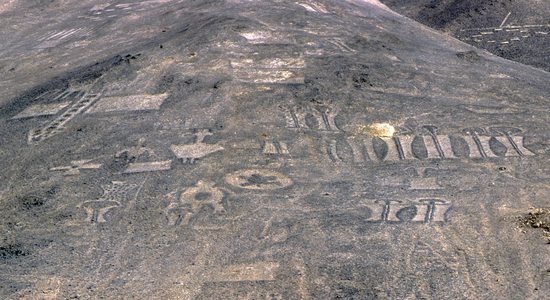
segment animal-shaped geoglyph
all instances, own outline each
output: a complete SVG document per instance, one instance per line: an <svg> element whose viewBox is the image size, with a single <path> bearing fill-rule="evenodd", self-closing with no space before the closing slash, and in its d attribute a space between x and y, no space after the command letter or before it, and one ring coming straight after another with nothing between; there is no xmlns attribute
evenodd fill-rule
<svg viewBox="0 0 550 300"><path fill-rule="evenodd" d="M206 136L213 135L209 130L201 130L196 133L196 142L192 144L186 145L172 145L171 149L176 156L184 163L188 163L193 164L197 160L206 156L213 153L224 150L224 148L216 144L207 144L203 142Z"/></svg>

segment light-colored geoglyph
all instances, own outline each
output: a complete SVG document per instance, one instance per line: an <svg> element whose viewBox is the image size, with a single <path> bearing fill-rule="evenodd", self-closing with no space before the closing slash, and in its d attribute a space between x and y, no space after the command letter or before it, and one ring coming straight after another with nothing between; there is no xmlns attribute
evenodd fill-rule
<svg viewBox="0 0 550 300"><path fill-rule="evenodd" d="M327 13L329 12L325 5L324 5L321 3L317 3L316 1L312 1L308 0L309 1L303 1L296 3L299 5L306 9L306 10L310 12L321 13Z"/></svg>
<svg viewBox="0 0 550 300"><path fill-rule="evenodd" d="M90 28L72 28L74 29L69 29L56 32L51 32L47 35L38 40L41 42L34 48L39 49L43 49L52 48L57 46L63 42L72 38L81 38L90 34L94 30Z"/></svg>
<svg viewBox="0 0 550 300"><path fill-rule="evenodd" d="M188 163L193 164L197 160L206 156L213 153L224 150L222 146L215 144L207 144L203 142L206 136L212 135L212 133L207 130L202 130L196 133L196 142L192 144L174 145L170 147L173 153L184 163Z"/></svg>
<svg viewBox="0 0 550 300"><path fill-rule="evenodd" d="M63 172L64 177L65 176L80 175L82 169L83 170L88 170L97 169L101 168L102 164L98 163L92 163L93 159L85 159L83 160L78 160L72 161L71 160L70 165L50 168L50 171L54 171Z"/></svg>
<svg viewBox="0 0 550 300"><path fill-rule="evenodd" d="M446 214L452 206L452 204L442 199L434 198L423 198L412 201L413 202L398 200L387 200L383 201L377 200L368 200L364 201L364 204L371 212L370 216L364 220L367 222L387 222L394 223L403 221L399 214L402 210L414 207L415 211L413 218L409 221L414 222L426 223L435 222L443 222L447 221Z"/></svg>
<svg viewBox="0 0 550 300"><path fill-rule="evenodd" d="M231 61L231 65L234 71L234 74L239 81L253 83L276 83L299 84L304 82L304 76L301 70L305 65L303 58L297 57L293 57L291 58L277 58L261 59L249 58L233 60Z"/></svg>
<svg viewBox="0 0 550 300"><path fill-rule="evenodd" d="M238 81L250 83L260 83L299 84L304 82L304 75L302 71L305 67L306 63L303 57L300 53L282 53L274 57L260 57L255 54L236 57L231 59L230 63L234 76ZM252 44L262 44L271 39L272 34L268 32L249 32L241 34Z"/></svg>
<svg viewBox="0 0 550 300"><path fill-rule="evenodd" d="M163 160L165 161L144 162L130 163L123 173L127 174L132 173L152 172L170 170L171 168L172 161L170 160Z"/></svg>
<svg viewBox="0 0 550 300"><path fill-rule="evenodd" d="M161 94L153 95L144 94L140 95L120 96L105 97L101 98L96 104L85 113L111 112L116 111L136 111L155 110L159 110L163 102L168 98L169 94Z"/></svg>
<svg viewBox="0 0 550 300"><path fill-rule="evenodd" d="M71 102L67 101L65 102L54 103L48 104L38 104L30 106L25 109L21 112L15 116L14 115L13 119L27 118L41 116L55 115L68 106Z"/></svg>
<svg viewBox="0 0 550 300"><path fill-rule="evenodd" d="M28 143L31 144L37 143L44 140L49 138L65 130L65 125L68 123L79 114L87 110L101 95L101 93L96 94L94 93L82 93L80 98L76 101L71 104L65 112L50 122L40 128L36 128L31 130L28 135Z"/></svg>

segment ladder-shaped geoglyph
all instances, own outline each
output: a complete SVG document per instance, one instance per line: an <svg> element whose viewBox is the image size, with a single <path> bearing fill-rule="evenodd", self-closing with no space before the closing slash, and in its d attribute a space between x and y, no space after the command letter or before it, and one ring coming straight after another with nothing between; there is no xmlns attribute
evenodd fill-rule
<svg viewBox="0 0 550 300"><path fill-rule="evenodd" d="M58 116L39 127L30 130L27 139L29 144L36 144L62 132L66 130L66 126L79 115L83 114L112 113L122 113L132 111L152 111L159 110L164 101L170 96L166 93L160 94L138 94L114 96L103 96L107 92L104 88L94 92L94 84L83 90L77 90L69 89L56 96L56 98L50 101L54 103L30 105L11 119L23 119L39 117Z"/></svg>
<svg viewBox="0 0 550 300"><path fill-rule="evenodd" d="M57 117L53 120L49 122L45 125L41 127L30 131L28 137L28 143L31 144L37 143L46 139L61 132L65 129L65 125L73 119L77 115L83 112L87 109L100 97L100 93L95 93L81 92L79 99L72 103L64 113Z"/></svg>

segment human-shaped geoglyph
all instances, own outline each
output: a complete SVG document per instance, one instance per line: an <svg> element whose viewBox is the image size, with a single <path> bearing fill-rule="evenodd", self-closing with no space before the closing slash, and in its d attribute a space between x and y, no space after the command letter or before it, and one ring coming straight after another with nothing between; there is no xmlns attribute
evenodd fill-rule
<svg viewBox="0 0 550 300"><path fill-rule="evenodd" d="M170 201L170 203L165 210L170 225L187 225L193 216L197 214L205 207L210 207L215 215L225 213L225 208L223 204L224 192L215 186L215 183L207 181L198 181L195 186L189 188L182 192L177 197L177 191L167 195Z"/></svg>
<svg viewBox="0 0 550 300"><path fill-rule="evenodd" d="M108 221L105 218L106 213L115 208L121 206L124 201L128 197L128 193L138 186L135 184L131 184L121 181L112 181L111 184L101 186L103 190L103 194L99 199L83 202L80 206L85 209L87 216L85 221L92 223L104 223Z"/></svg>

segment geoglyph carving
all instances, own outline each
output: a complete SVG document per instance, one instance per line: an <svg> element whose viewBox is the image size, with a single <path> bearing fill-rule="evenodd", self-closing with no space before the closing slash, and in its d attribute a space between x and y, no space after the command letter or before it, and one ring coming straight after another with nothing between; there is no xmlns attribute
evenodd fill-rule
<svg viewBox="0 0 550 300"><path fill-rule="evenodd" d="M163 161L143 162L133 163L129 163L127 168L122 172L126 174L131 173L136 173L149 172L171 170L172 161L170 160L165 160Z"/></svg>
<svg viewBox="0 0 550 300"><path fill-rule="evenodd" d="M71 104L65 112L56 118L52 121L43 126L43 127L31 130L28 135L28 144L34 144L44 140L61 132L65 130L65 125L73 119L77 115L83 112L89 108L95 101L101 97L101 93L83 93L80 99Z"/></svg>
<svg viewBox="0 0 550 300"><path fill-rule="evenodd" d="M62 102L47 104L39 104L33 105L28 107L18 114L11 119L14 119L28 118L42 116L54 115L58 113L65 108L71 103L66 101Z"/></svg>
<svg viewBox="0 0 550 300"><path fill-rule="evenodd" d="M353 162L358 163L392 161L430 159L457 159L457 146L451 143L451 136L438 134L435 126L425 126L429 133L428 135L397 135L390 137L350 136L345 139L352 152ZM519 156L517 157L533 156L536 154L524 146L524 137L517 135L513 135L509 132L496 135L487 135L487 131L477 128L463 130L465 134L457 135L451 135L454 139L461 140L463 144L467 145L467 157L474 159L508 157ZM337 153L341 151L340 146L335 140L329 140L326 144L327 154L332 160L339 161L343 160ZM419 137L426 152L425 155L413 147L413 143L417 142ZM496 141L507 150L503 153L496 153L493 146ZM380 148L376 148L376 144L381 145L385 145L385 151L381 151Z"/></svg>
<svg viewBox="0 0 550 300"><path fill-rule="evenodd" d="M255 190L270 190L284 188L293 184L292 180L283 174L271 170L251 169L241 170L228 175L225 178L226 182L236 187Z"/></svg>
<svg viewBox="0 0 550 300"><path fill-rule="evenodd" d="M206 136L213 135L209 130L199 130L196 134L196 142L192 144L188 145L172 145L171 149L176 156L178 158L184 163L193 164L197 160L206 156L213 153L224 150L223 147L216 144L207 144L203 142Z"/></svg>
<svg viewBox="0 0 550 300"><path fill-rule="evenodd" d="M286 143L275 140L267 140L263 142L262 149L262 153L268 155L286 155L290 154Z"/></svg>
<svg viewBox="0 0 550 300"><path fill-rule="evenodd" d="M196 185L185 190L177 196L177 191L169 194L168 197L171 201L167 208L165 210L170 225L176 226L189 224L192 217L200 212L204 207L208 207L212 208L214 214L220 214L225 213L225 210L223 202L224 195L223 191L215 186L215 183L206 181L198 181Z"/></svg>
<svg viewBox="0 0 550 300"><path fill-rule="evenodd" d="M163 94L153 95L143 94L139 95L119 96L103 97L93 106L85 113L113 112L118 111L136 111L159 110L162 104L169 96L169 94Z"/></svg>
<svg viewBox="0 0 550 300"><path fill-rule="evenodd" d="M97 169L101 168L102 164L98 163L93 163L91 162L95 159L86 159L82 160L78 160L72 161L71 160L70 165L50 168L50 171L56 171L63 172L64 177L65 176L80 175L82 169L83 170L88 170Z"/></svg>
<svg viewBox="0 0 550 300"><path fill-rule="evenodd" d="M403 221L399 216L400 212L405 209L414 209L414 216L408 221L413 222L428 223L437 222L441 223L447 221L446 215L451 207L452 204L442 199L421 198L413 202L409 202L398 200L387 200L383 201L377 200L373 202L367 202L363 204L370 209L371 214L367 219L368 222L389 222L394 223Z"/></svg>
<svg viewBox="0 0 550 300"><path fill-rule="evenodd" d="M99 199L83 202L80 206L85 209L87 216L86 221L92 223L104 223L108 221L105 218L105 214L114 208L121 206L123 201L128 197L128 193L139 186L135 184L129 184L122 181L112 181L111 184L101 186L103 190L103 194Z"/></svg>

